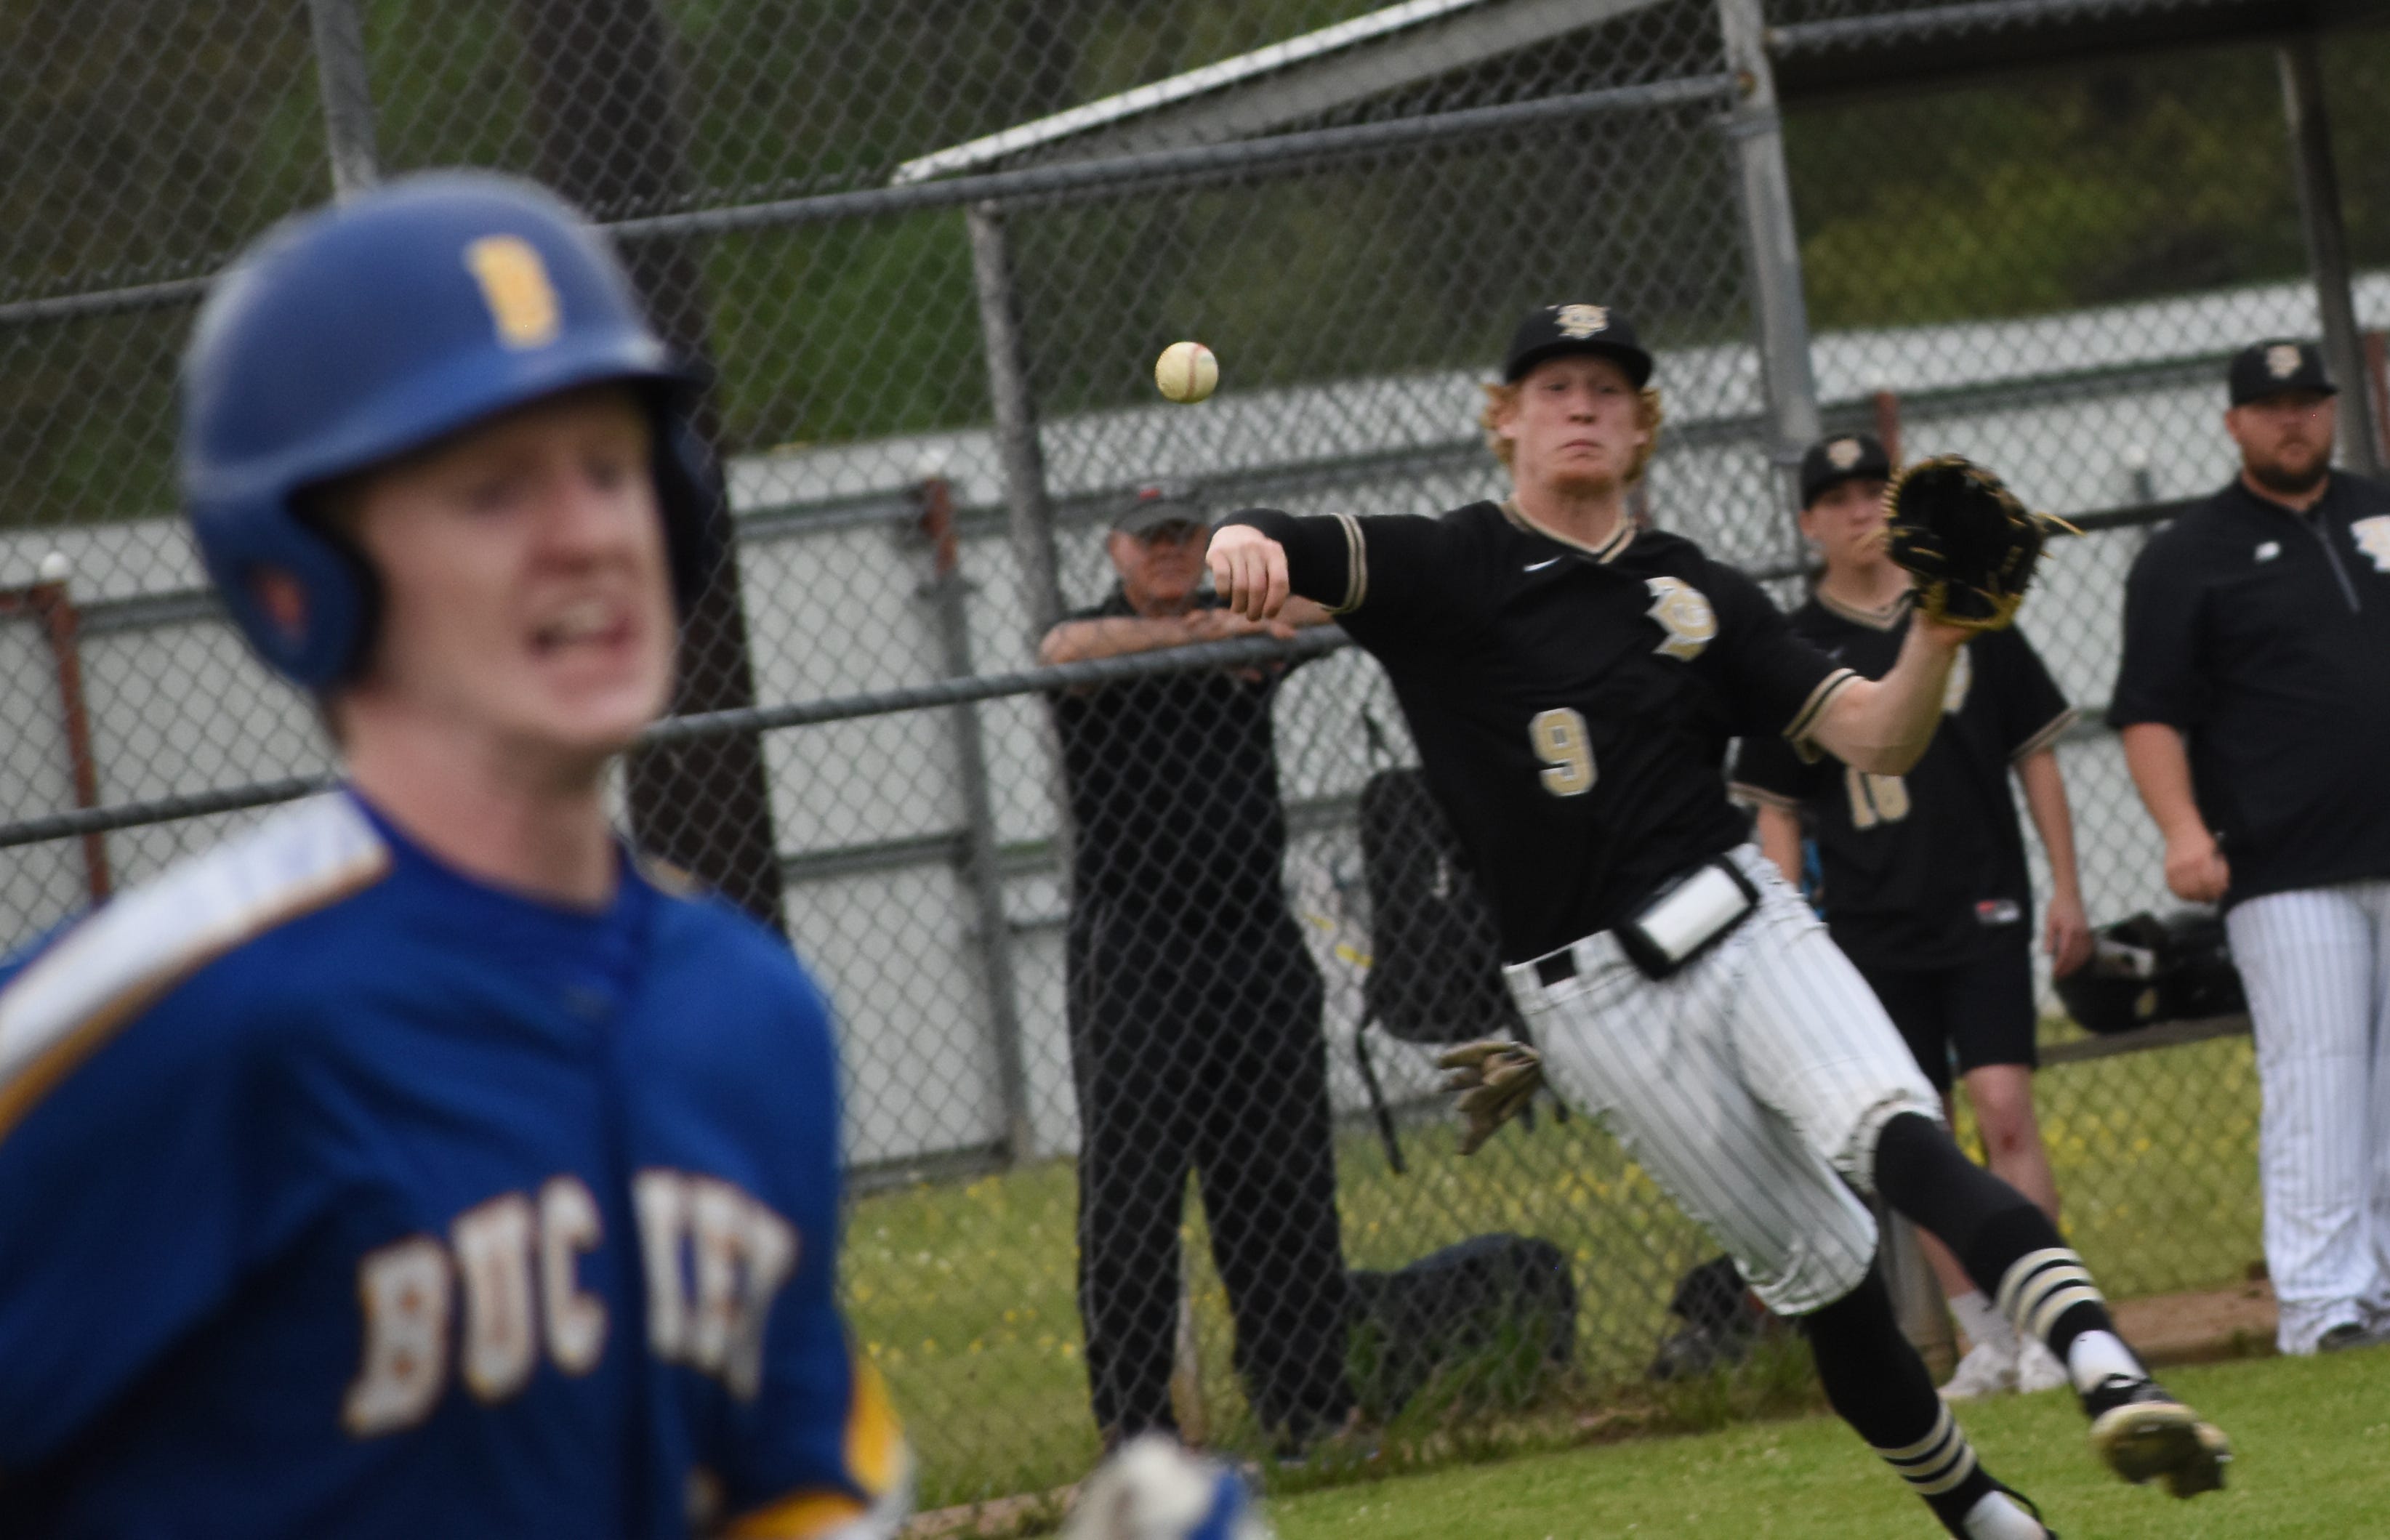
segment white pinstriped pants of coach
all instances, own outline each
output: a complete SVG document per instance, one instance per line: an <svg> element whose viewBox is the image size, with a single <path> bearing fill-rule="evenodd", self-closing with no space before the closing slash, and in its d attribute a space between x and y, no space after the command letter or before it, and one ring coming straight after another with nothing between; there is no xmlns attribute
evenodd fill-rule
<svg viewBox="0 0 2390 1540"><path fill-rule="evenodd" d="M2226 918L2231 950L2249 996L2263 1101L2259 1150L2267 1261L2280 1304L2278 1345L2286 1354L2312 1353L2323 1332L2345 1322L2390 1327L2390 880L2364 880L2262 896L2235 905Z"/></svg>
<svg viewBox="0 0 2390 1540"><path fill-rule="evenodd" d="M1741 846L1732 856L1761 890L1761 906L1720 943L1664 982L1645 978L1606 931L1573 943L1575 975L1547 986L1532 962L1505 969L1556 1091L1600 1121L1664 1191L1733 1255L1747 1282L1779 1315L1804 1315L1839 1299L1864 1278L1876 1251L1876 1228L1868 1209L1842 1178L1871 1191L1874 1145L1886 1120L1907 1111L1941 1121L1940 1102L1871 991L1812 912L1754 845Z"/></svg>

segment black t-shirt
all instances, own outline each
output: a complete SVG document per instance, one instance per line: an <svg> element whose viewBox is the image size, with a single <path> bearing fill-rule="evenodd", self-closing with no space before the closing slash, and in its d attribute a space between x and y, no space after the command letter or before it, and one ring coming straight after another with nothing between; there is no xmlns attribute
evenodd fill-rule
<svg viewBox="0 0 2390 1540"><path fill-rule="evenodd" d="M1277 664L1250 678L1240 671L1213 670L1150 675L1051 698L1074 823L1074 898L1106 900L1127 920L1193 932L1268 923L1286 912L1282 876L1287 837L1275 762L1272 706L1287 668ZM1136 615L1117 587L1104 603L1067 617L1075 621Z"/></svg>
<svg viewBox="0 0 2390 1540"><path fill-rule="evenodd" d="M2030 936L2032 909L2024 847L2008 776L2011 764L2054 742L2075 715L2024 636L2011 629L1977 635L1957 653L1945 693L1943 720L1921 759L1904 776L1865 775L1831 757L1805 762L1780 739L1746 739L1736 759L1733 786L1743 796L1799 813L1818 845L1825 914L1837 944L1863 968L1920 970L1970 961ZM1874 680L1892 670L1909 628L1908 609L1887 622L1814 597L1791 617L1793 629L1836 660Z"/></svg>
<svg viewBox="0 0 2390 1540"><path fill-rule="evenodd" d="M1433 520L1404 516L1300 518L1272 509L1235 516L1286 545L1293 591L1337 610L1345 630L1384 665L1419 747L1425 778L1470 853L1497 917L1505 958L1522 961L1616 923L1664 879L1745 840L1745 821L1728 801L1722 763L1730 738L1757 732L1804 738L1835 689L1853 676L1793 636L1781 614L1752 581L1681 537L1625 528L1603 549L1591 550L1536 530L1506 507L1479 502Z"/></svg>
<svg viewBox="0 0 2390 1540"><path fill-rule="evenodd" d="M2221 840L2232 878L2227 905L2260 895L2346 880L2390 877L2390 804L2383 795L2390 769L2390 488L2335 471L2321 500L2305 516L2258 496L2236 481L2159 533L2137 559L2127 584L2123 659L2109 719L2114 726L2163 723L2185 734L2199 809Z"/></svg>

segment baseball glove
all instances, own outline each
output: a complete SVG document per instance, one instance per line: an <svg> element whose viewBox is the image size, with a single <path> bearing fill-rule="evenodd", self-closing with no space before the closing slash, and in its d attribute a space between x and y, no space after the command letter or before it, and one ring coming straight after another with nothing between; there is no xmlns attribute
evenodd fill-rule
<svg viewBox="0 0 2390 1540"><path fill-rule="evenodd" d="M1438 1056L1438 1067L1457 1072L1445 1082L1443 1090L1461 1093L1457 1106L1466 1120L1459 1147L1463 1156L1473 1154L1503 1123L1524 1110L1543 1081L1539 1054L1528 1044L1508 1039L1481 1039L1454 1047Z"/></svg>
<svg viewBox="0 0 2390 1540"><path fill-rule="evenodd" d="M1899 473L1885 493L1886 534L1890 558L1916 578L1916 610L1932 620L1978 632L2002 629L2012 622L2045 543L2055 533L2081 533L2052 516L2028 511L1995 473L1956 455L1925 458Z"/></svg>

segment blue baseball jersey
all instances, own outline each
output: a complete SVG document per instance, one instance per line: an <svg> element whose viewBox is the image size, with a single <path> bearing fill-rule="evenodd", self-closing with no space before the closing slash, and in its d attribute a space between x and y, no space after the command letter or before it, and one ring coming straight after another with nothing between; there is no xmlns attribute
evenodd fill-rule
<svg viewBox="0 0 2390 1540"><path fill-rule="evenodd" d="M0 976L0 1533L11 1535L888 1534L906 1503L906 1452L874 1374L854 1357L833 1301L839 1199L837 1065L823 998L775 936L626 858L617 898L597 914L540 904L466 879L417 849L351 792L302 802L96 912Z"/></svg>

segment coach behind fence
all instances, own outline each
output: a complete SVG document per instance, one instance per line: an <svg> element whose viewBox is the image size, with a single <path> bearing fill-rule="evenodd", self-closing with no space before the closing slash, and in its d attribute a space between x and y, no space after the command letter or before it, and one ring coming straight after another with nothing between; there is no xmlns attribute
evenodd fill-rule
<svg viewBox="0 0 2390 1540"><path fill-rule="evenodd" d="M2127 580L2123 659L2111 712L2135 781L2165 839L2165 879L2179 898L2224 905L2233 957L2248 991L2264 1100L2260 1144L2267 1257L2280 1303L2279 1347L2294 1354L2390 1340L2390 1144L2379 1042L2390 1024L2390 814L2382 796L2390 725L2390 490L2332 468L2333 386L2315 344L2276 340L2247 347L2229 365L2227 427L2242 457L2239 477L2151 541Z"/></svg>
<svg viewBox="0 0 2390 1540"><path fill-rule="evenodd" d="M1198 1173L1216 1264L1237 1324L1235 1357L1260 1418L1289 1454L1340 1428L1354 1405L1344 1377L1343 1280L1321 1022L1323 986L1284 897L1285 822L1278 789L1271 712L1284 667L1159 674L1057 697L1054 706L1075 828L1073 904L1068 939L1068 1011L1081 1125L1079 1286L1094 1414L1109 1445L1150 1430L1176 1431L1169 1393L1179 1292L1179 1228L1189 1168ZM1045 635L1042 661L1071 661L1266 633L1325 621L1318 607L1266 623L1245 621L1198 590L1210 531L1202 509L1180 490L1153 486L1124 507L1107 540L1120 582L1105 602L1070 617Z"/></svg>

